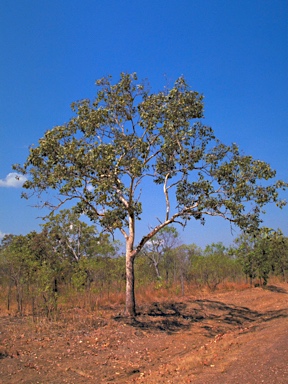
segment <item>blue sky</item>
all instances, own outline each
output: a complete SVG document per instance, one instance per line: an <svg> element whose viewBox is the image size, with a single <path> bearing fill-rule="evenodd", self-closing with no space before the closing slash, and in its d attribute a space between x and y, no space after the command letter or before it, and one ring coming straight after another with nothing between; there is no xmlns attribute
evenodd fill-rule
<svg viewBox="0 0 288 384"><path fill-rule="evenodd" d="M137 72L140 79L148 78L154 91L162 90L167 83L172 86L175 79L183 75L192 88L205 96L205 124L212 126L217 137L226 143L236 142L245 153L269 163L277 170L277 178L288 180L288 161L287 157L288 135L288 2L284 0L120 0L103 1L91 0L2 0L0 4L0 109L0 237L5 233L25 234L34 229L39 230L41 212L31 206L33 202L20 199L21 183L11 185L11 164L24 162L28 154L28 147L42 137L45 131L56 125L66 123L72 115L70 108L70 102L95 95L95 80L110 73L117 81L120 72ZM219 219L212 219L203 228L198 222L190 224L181 235L184 242L202 245L221 240L228 245L232 240L229 224ZM274 228L279 228L288 236L287 206L282 211L270 205L264 218L264 225ZM144 234L156 209L157 201L150 199L151 210L145 214L138 231L138 235Z"/></svg>

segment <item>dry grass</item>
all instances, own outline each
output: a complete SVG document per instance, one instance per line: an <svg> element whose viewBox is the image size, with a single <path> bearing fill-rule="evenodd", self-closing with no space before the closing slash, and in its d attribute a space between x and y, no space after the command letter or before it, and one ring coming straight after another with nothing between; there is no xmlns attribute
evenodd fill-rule
<svg viewBox="0 0 288 384"><path fill-rule="evenodd" d="M29 314L29 302L25 308L25 316L11 316L17 309L14 303L9 316L1 311L0 322L0 369L2 382L25 383L92 383L143 383L147 384L164 383L197 383L224 382L221 375L219 380L208 381L206 375L214 374L224 375L242 355L243 359L248 355L248 362L258 356L259 342L263 344L258 364L266 356L268 347L287 333L287 284L277 284L273 280L266 289L248 287L243 283L228 283L221 286L214 292L191 285L185 287L186 297L181 296L178 286L156 288L152 286L137 288L137 302L139 306L139 317L130 321L117 314L124 309L124 293L115 292L100 295L92 292L88 295L80 292L60 297L58 306L59 316L52 321L46 318L44 313L33 319ZM245 372L247 362L236 368Z"/></svg>
<svg viewBox="0 0 288 384"><path fill-rule="evenodd" d="M97 293L92 291L86 292L77 292L70 290L59 296L58 301L56 314L50 318L55 321L62 318L68 314L73 313L74 318L70 321L75 321L83 317L92 317L96 315L102 316L105 311L106 314L112 311L117 311L122 312L125 305L125 292L114 291ZM166 302L171 301L178 302L188 297L200 298L212 294L211 290L206 286L200 287L193 284L185 284L184 297L178 284L166 286L155 287L155 283L148 286L136 287L136 296L137 306L147 305L157 302ZM243 280L237 282L225 281L218 286L215 293L231 291L243 291L250 288L249 284ZM12 317L19 316L17 309L17 304L15 298L11 301L9 311L7 308L7 300L4 289L0 297L0 310L3 315L7 315ZM32 316L32 309L31 300L25 300L23 307L23 316ZM39 307L35 310L34 321L38 322L46 316L45 311ZM274 277L269 280L269 285L276 285L281 283L278 278Z"/></svg>

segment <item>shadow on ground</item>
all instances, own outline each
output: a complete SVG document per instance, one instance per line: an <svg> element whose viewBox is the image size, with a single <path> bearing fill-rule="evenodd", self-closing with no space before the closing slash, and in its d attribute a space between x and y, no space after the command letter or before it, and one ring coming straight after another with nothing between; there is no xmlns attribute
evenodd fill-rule
<svg viewBox="0 0 288 384"><path fill-rule="evenodd" d="M287 291L283 288L272 285L270 285L266 287L266 289L272 292L283 293L283 294L287 294Z"/></svg>
<svg viewBox="0 0 288 384"><path fill-rule="evenodd" d="M211 300L197 300L184 303L160 303L156 302L146 307L142 307L135 318L129 319L119 316L115 317L115 321L123 321L136 328L148 331L160 331L170 333L174 333L179 331L188 330L197 324L201 328L206 331L206 336L213 337L220 333L236 329L249 329L251 332L251 326L257 326L261 323L270 321L279 318L284 318L288 317L288 309L284 309L262 312L255 311L248 308Z"/></svg>

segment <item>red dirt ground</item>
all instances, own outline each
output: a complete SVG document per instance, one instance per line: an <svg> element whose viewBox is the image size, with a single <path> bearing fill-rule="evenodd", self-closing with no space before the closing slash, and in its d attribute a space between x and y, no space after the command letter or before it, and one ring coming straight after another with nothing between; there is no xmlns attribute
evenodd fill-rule
<svg viewBox="0 0 288 384"><path fill-rule="evenodd" d="M277 284L266 289L256 288L186 297L176 302L157 302L139 308L139 315L134 319L128 320L120 316L115 309L107 309L92 315L76 308L71 315L65 314L65 321L49 322L43 320L33 323L30 317L14 317L0 314L0 383L50 384L107 383L160 383L229 384L288 383L288 284Z"/></svg>

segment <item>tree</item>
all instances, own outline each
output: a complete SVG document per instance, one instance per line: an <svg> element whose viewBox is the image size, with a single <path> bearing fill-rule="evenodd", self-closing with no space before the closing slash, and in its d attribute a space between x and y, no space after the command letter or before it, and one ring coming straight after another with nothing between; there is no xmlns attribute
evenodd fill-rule
<svg viewBox="0 0 288 384"><path fill-rule="evenodd" d="M169 261L169 255L172 249L179 245L179 235L175 227L165 227L162 229L148 242L146 244L143 251L155 269L156 277L160 280L162 277L159 268L160 262L164 261L167 279L168 279Z"/></svg>
<svg viewBox="0 0 288 384"><path fill-rule="evenodd" d="M285 256L287 258L287 247L285 250L285 241L280 231L275 232L274 230L264 227L262 227L250 233L242 233L235 241L237 248L234 250L241 264L246 277L249 277L251 286L256 276L259 280L261 285L267 285L269 276L272 271L280 272L285 279Z"/></svg>
<svg viewBox="0 0 288 384"><path fill-rule="evenodd" d="M63 209L58 215L50 215L47 222L43 226L52 244L53 244L54 252L62 255L62 257L66 257L71 261L79 262L81 257L89 255L93 246L95 246L99 240L95 226L90 226L80 220L80 214L74 210Z"/></svg>
<svg viewBox="0 0 288 384"><path fill-rule="evenodd" d="M192 245L181 245L176 248L175 247L171 253L172 258L173 256L174 264L173 268L174 278L174 282L178 276L181 286L181 291L183 297L185 293L185 289L184 282L185 280L189 280L189 271L191 263L191 253L193 253L193 247L195 251L196 251L196 247L194 248L194 244L190 244Z"/></svg>
<svg viewBox="0 0 288 384"><path fill-rule="evenodd" d="M35 258L30 246L31 244L31 238L34 234L34 232L26 236L20 235L5 235L1 243L0 262L1 270L2 268L8 281L8 290L7 305L8 311L10 307L12 288L14 286L16 290L16 296L18 311L22 316L23 310L23 306L24 294L28 289L29 286L34 279L35 272L39 264Z"/></svg>
<svg viewBox="0 0 288 384"><path fill-rule="evenodd" d="M288 260L288 238L284 236L282 232L278 228L278 230L273 232L271 236L271 244L270 248L271 252L271 266L274 273L281 275L284 281L287 282Z"/></svg>
<svg viewBox="0 0 288 384"><path fill-rule="evenodd" d="M200 275L200 281L204 282L211 290L215 290L219 284L229 277L232 278L235 273L235 266L237 267L236 263L230 256L227 248L220 242L214 243L205 247L202 257L198 258L198 262L195 263L195 267L196 272Z"/></svg>
<svg viewBox="0 0 288 384"><path fill-rule="evenodd" d="M248 233L242 232L234 241L236 245L236 249L231 250L231 253L235 253L235 254L239 261L242 267L242 269L246 277L247 281L249 277L250 284L252 287L253 281L257 274L257 270L255 257L254 252L254 246L255 238L252 233Z"/></svg>
<svg viewBox="0 0 288 384"><path fill-rule="evenodd" d="M89 225L80 220L80 213L75 211L75 209L63 209L57 215L51 214L47 217L47 222L42 226L47 239L53 248L53 256L59 260L61 269L66 272L66 280L69 276L74 286L82 290L86 287L90 287L90 285L95 278L95 267L98 271L102 269L102 276L107 269L102 267L108 264L111 258L117 256L118 246L118 242L111 242L109 234L98 233L95 225ZM55 267L57 262L53 262ZM55 282L57 287L57 278ZM107 271L104 275L107 276Z"/></svg>
<svg viewBox="0 0 288 384"><path fill-rule="evenodd" d="M219 216L244 229L257 226L260 220L261 207L271 201L283 206L278 197L278 189L287 185L280 181L270 184L259 181L274 178L275 172L266 163L241 154L235 144L228 146L219 142L215 137L212 129L202 124L203 110L203 96L190 89L183 77L179 78L170 90L151 93L145 83L138 83L136 74L121 73L119 82L113 85L111 77L103 78L95 82L98 90L93 101L87 99L72 103L72 109L75 114L68 123L47 131L36 147L32 147L24 166L15 165L14 169L20 174L29 174L29 180L24 183L25 188L40 197L50 190L57 192L57 200L44 198L43 206L55 209L72 200L77 200L76 209L109 232L120 230L126 241L126 315L135 316L134 261L144 245L163 228L174 223L185 225L191 217L204 223L206 216ZM145 192L149 194L149 183L147 179L151 180L163 195L165 211L157 224L135 243L136 224L141 218L142 208L141 198ZM176 196L176 203L172 205L171 195ZM28 198L31 194L27 193L22 195Z"/></svg>

